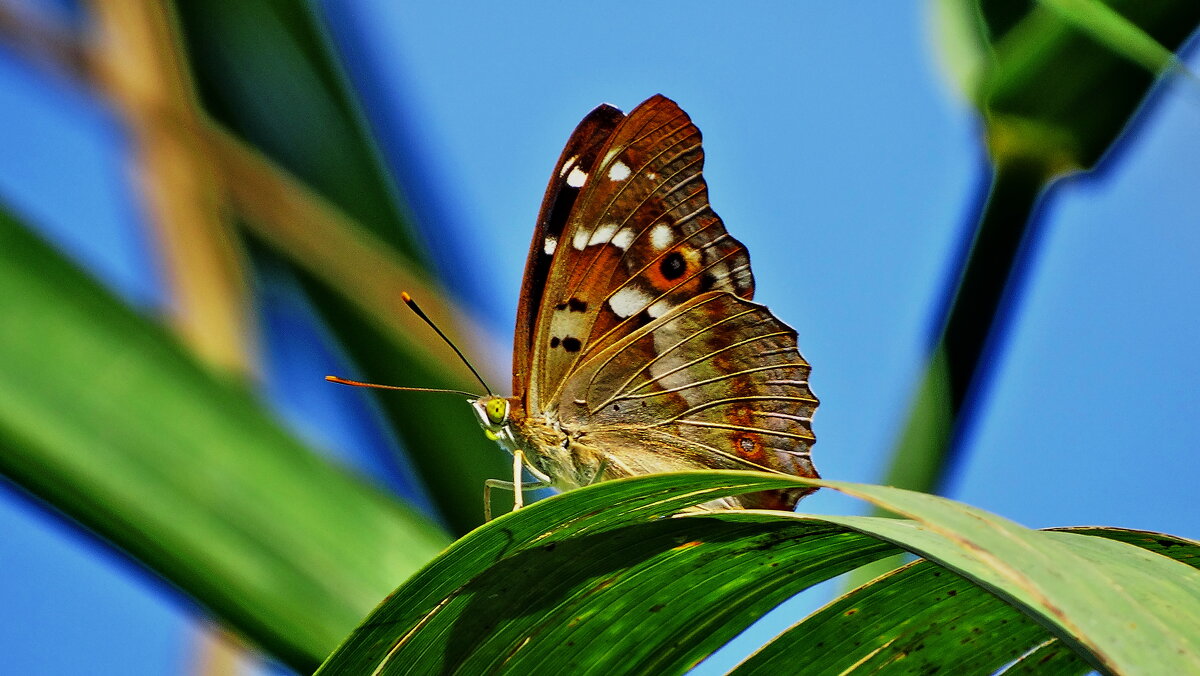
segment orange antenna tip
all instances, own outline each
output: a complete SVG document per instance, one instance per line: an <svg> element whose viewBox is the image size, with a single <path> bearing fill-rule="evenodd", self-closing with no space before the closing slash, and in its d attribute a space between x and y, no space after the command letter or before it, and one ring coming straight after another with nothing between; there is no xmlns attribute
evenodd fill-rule
<svg viewBox="0 0 1200 676"><path fill-rule="evenodd" d="M401 292L401 299L407 304L411 304L412 300L411 296L406 292Z"/></svg>
<svg viewBox="0 0 1200 676"><path fill-rule="evenodd" d="M326 375L325 380L336 383L352 386L369 388L416 392L449 393L468 397L472 399L479 399L480 395L460 390L431 388L407 387L386 385L350 380L330 375Z"/></svg>

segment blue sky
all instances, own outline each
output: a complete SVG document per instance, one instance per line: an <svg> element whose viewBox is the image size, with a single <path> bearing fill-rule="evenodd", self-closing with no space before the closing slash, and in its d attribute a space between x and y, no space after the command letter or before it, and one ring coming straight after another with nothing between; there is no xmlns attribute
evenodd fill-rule
<svg viewBox="0 0 1200 676"><path fill-rule="evenodd" d="M443 2L410 7L384 0L319 3L386 158L427 193L416 206L434 218L426 234L450 286L495 334L482 345L508 345L528 238L549 172L572 128L587 111L605 100L627 110L657 91L678 100L704 133L711 202L728 227L750 249L761 301L798 330L820 405L814 461L827 478L878 480L921 370L936 301L986 173L974 114L942 76L924 3L776 3L749 14L726 3L639 3L636 17L610 6L475 8L471 13ZM1196 168L1200 129L1194 84L1164 87L1100 173L1062 183L1045 206L1041 233L986 389L949 494L1030 526L1119 525L1200 537L1194 490L1200 471L1193 425L1200 412L1200 363L1191 355L1200 339ZM190 604L7 486L0 492L1 646L8 658L43 673L175 673L191 658ZM127 150L119 121L85 93L43 76L0 49L0 197L140 308L156 308L165 302L124 165ZM268 307L269 394L299 430L355 462L373 445L390 443L369 410L342 408L319 380L335 358L316 327L297 333L307 319L302 303L277 279ZM715 673L801 616L814 601L791 602L702 669ZM479 361L503 383L508 372L508 352L480 347ZM850 501L820 494L801 507L816 512L857 510Z"/></svg>

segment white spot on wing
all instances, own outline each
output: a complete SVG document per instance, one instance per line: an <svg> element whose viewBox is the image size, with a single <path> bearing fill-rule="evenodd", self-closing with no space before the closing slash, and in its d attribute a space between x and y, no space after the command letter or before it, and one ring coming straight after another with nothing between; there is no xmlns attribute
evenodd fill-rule
<svg viewBox="0 0 1200 676"><path fill-rule="evenodd" d="M607 244L610 240L616 230L617 225L609 223L598 226L591 235L587 243L588 246Z"/></svg>
<svg viewBox="0 0 1200 676"><path fill-rule="evenodd" d="M630 176L631 172L630 168L624 163L618 160L611 166L608 174L608 178L613 181L620 181L624 180Z"/></svg>
<svg viewBox="0 0 1200 676"><path fill-rule="evenodd" d="M575 164L578 159L578 155L573 155L566 161L560 170L559 176L562 177L563 176L574 167Z"/></svg>
<svg viewBox="0 0 1200 676"><path fill-rule="evenodd" d="M553 236L546 236L544 242L544 253L548 255L553 255L556 249L557 245L557 238Z"/></svg>
<svg viewBox="0 0 1200 676"><path fill-rule="evenodd" d="M627 250L630 245L636 237L636 233L631 228L621 228L613 237L611 243L615 246L623 250Z"/></svg>
<svg viewBox="0 0 1200 676"><path fill-rule="evenodd" d="M589 231L583 228L579 228L574 234L572 238L572 244L575 249L582 250L587 246L589 235Z"/></svg>
<svg viewBox="0 0 1200 676"><path fill-rule="evenodd" d="M608 302L613 311L621 318L626 318L641 311L653 298L639 288L630 285L622 288L612 295Z"/></svg>
<svg viewBox="0 0 1200 676"><path fill-rule="evenodd" d="M648 314L653 318L657 318L661 316L671 309L671 304L666 299L655 302L647 308Z"/></svg>
<svg viewBox="0 0 1200 676"><path fill-rule="evenodd" d="M650 233L651 239L651 243L654 248L659 250L667 248L673 241L673 234L670 226L661 223L654 226Z"/></svg>
<svg viewBox="0 0 1200 676"><path fill-rule="evenodd" d="M567 176L566 181L567 185L571 187L578 188L582 187L588 178L588 174L578 168L580 167L573 167Z"/></svg>

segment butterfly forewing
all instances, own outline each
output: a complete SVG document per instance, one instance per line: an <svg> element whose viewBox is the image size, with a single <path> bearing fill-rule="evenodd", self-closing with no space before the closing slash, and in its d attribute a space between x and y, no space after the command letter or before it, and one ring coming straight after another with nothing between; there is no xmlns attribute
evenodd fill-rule
<svg viewBox="0 0 1200 676"><path fill-rule="evenodd" d="M554 256L536 331L535 346L545 350L537 391L547 403L560 391L567 375L581 358L604 348L699 293L711 290L727 290L749 299L754 293L746 248L731 237L710 207L702 174L703 158L700 131L673 101L657 95L633 110L613 131L591 170L575 177L584 181Z"/></svg>
<svg viewBox="0 0 1200 676"><path fill-rule="evenodd" d="M521 292L514 341L513 394L520 398L526 398L528 386L536 387L537 383L530 380L531 359L541 352L532 342L546 283L556 251L583 184L579 179L592 171L603 145L625 115L616 107L601 105L588 114L577 127L565 147L552 174L540 211L528 257Z"/></svg>

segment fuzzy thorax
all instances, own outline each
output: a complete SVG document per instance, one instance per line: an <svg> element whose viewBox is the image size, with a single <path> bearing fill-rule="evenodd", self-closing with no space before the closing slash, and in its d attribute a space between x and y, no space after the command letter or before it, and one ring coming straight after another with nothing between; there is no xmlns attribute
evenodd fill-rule
<svg viewBox="0 0 1200 676"><path fill-rule="evenodd" d="M597 476L601 469L601 454L580 440L579 435L566 430L550 415L527 416L519 399L488 396L471 402L486 435L510 453L520 450L533 468L552 479L556 488L567 490L590 484L605 477Z"/></svg>

